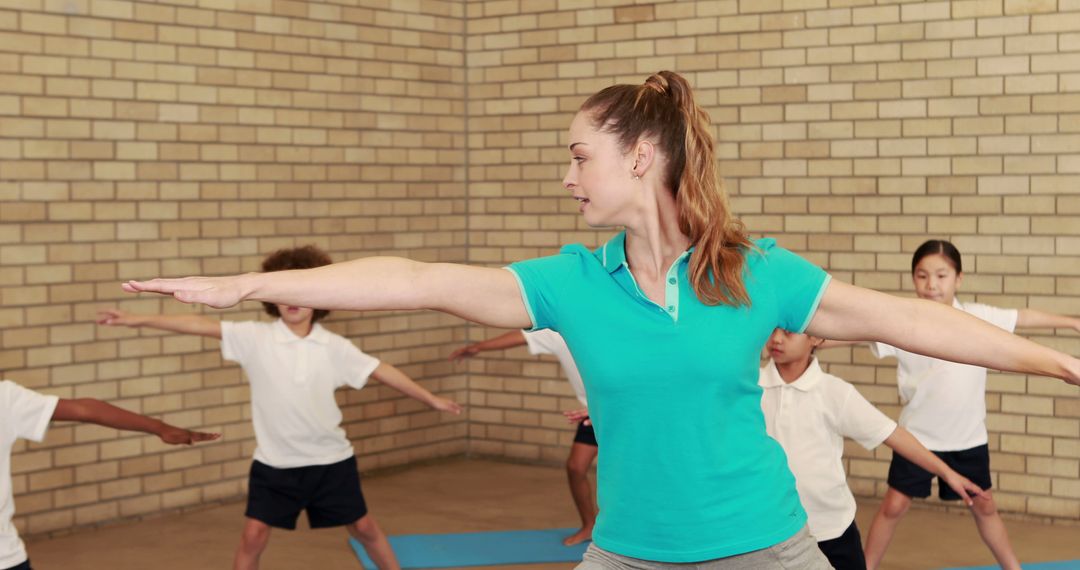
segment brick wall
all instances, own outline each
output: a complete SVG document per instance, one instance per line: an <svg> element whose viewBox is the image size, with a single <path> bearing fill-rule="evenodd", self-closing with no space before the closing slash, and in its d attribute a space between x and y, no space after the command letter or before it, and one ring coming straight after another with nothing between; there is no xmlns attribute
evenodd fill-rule
<svg viewBox="0 0 1080 570"><path fill-rule="evenodd" d="M658 68L682 71L713 116L732 203L756 234L773 235L846 281L910 295L909 254L927 236L951 237L967 255L964 298L1080 314L1080 3L1075 0L917 2L734 0L662 3L567 0L292 2L213 1L0 0L0 368L7 377L48 393L103 398L180 424L224 430L225 442L188 449L165 448L153 439L85 426L58 425L45 444L17 447L15 477L21 530L35 534L185 507L239 495L253 443L240 373L219 360L216 343L173 335L98 328L91 323L96 308L117 304L138 311L190 311L178 304L120 296L117 281L149 275L235 272L254 269L263 254L278 247L315 242L340 259L380 253L493 265L552 252L563 243L599 244L612 232L587 229L559 185L567 161L565 131L584 97L614 82L638 82ZM576 404L556 364L515 350L452 367L443 359L454 345L499 333L433 313L334 316L328 325L437 390L471 403L467 424L427 412L381 387L342 395L348 429L368 469L463 451L553 462L563 459L571 436L559 412ZM1007 511L1080 520L1080 410L1073 390L1049 379L994 374L988 399L998 501ZM858 349L826 353L828 365L892 414L897 412L893 367ZM848 466L860 494L881 493L888 452L867 453L852 447ZM1037 341L1080 355L1080 336L1035 330ZM224 318L257 318L259 307L247 304Z"/></svg>
<svg viewBox="0 0 1080 570"><path fill-rule="evenodd" d="M253 446L247 388L237 367L222 363L216 341L96 326L92 321L99 306L146 312L191 310L174 302L122 295L117 283L133 277L255 271L263 255L278 248L314 242L339 259L391 253L427 260L463 261L466 257L464 140L463 5L453 1L366 2L359 5L282 1L135 2L100 0L11 0L0 2L0 365L4 376L37 390L69 397L96 397L182 425L223 431L223 442L190 448L166 447L155 439L91 426L56 425L42 445L18 445L13 459L19 529L32 535L241 496ZM375 383L361 392L339 393L348 433L356 442L364 469L465 452L466 422L433 412ZM365 350L403 369L429 388L464 401L465 377L445 362L444 355L465 330L458 319L424 313L332 315L328 327L358 341ZM260 307L254 303L220 316L230 319L259 318Z"/></svg>
<svg viewBox="0 0 1080 570"><path fill-rule="evenodd" d="M656 3L579 0L468 2L469 256L474 263L499 263L552 252L569 241L598 246L613 231L588 231L559 183L568 163L566 129L585 97L614 82L638 83L658 69L683 71L716 124L722 173L733 196L733 206L756 235L769 235L827 268L838 280L910 296L909 255L927 237L951 238L966 255L962 299L1080 315L1080 2L1073 0L914 2L842 0L742 0ZM1080 520L1080 412L1075 389L1046 378L992 373L987 397L996 493L1002 510L1067 520ZM558 412L576 405L554 362L534 359L522 349L470 364L471 450L550 462L564 458L571 436ZM894 417L899 412L894 363L875 361L866 349L824 352L831 371L857 384L862 392ZM853 444L847 466L859 495L883 494L889 450L870 454ZM1064 331L1030 331L1033 340L1080 355L1080 336ZM470 336L477 340L498 332L472 328Z"/></svg>

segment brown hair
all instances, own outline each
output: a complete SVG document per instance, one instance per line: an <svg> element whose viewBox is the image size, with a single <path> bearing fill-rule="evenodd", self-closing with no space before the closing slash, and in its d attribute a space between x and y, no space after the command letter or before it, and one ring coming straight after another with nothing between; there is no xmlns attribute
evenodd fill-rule
<svg viewBox="0 0 1080 570"><path fill-rule="evenodd" d="M278 250L266 257L262 263L262 272L270 272L288 270L313 268L331 264L332 260L329 255L314 245L308 245L302 247ZM280 317L280 313L275 303L262 302L266 313L275 317ZM312 323L317 322L330 314L329 310L316 309L313 314Z"/></svg>
<svg viewBox="0 0 1080 570"><path fill-rule="evenodd" d="M655 138L654 142L668 160L663 182L673 191L678 207L680 229L696 248L690 262L690 279L698 298L705 304L749 305L750 301L743 279L744 256L753 246L741 221L731 215L726 192L719 178L715 149L715 141L710 129L711 120L707 112L695 103L690 86L682 76L670 71L662 71L651 76L642 85L614 85L594 94L582 105L581 110L589 112L597 128L617 136L623 151L628 152L642 137Z"/></svg>

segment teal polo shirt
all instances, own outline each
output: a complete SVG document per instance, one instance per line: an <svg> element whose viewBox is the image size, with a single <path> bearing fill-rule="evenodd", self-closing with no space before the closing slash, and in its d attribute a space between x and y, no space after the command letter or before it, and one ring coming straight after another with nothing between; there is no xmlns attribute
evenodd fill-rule
<svg viewBox="0 0 1080 570"><path fill-rule="evenodd" d="M552 328L564 337L582 374L599 447L598 474L599 514L592 538L599 547L624 556L658 562L696 562L741 554L783 543L807 523L782 447L767 435L760 403L762 392L758 384L759 354L775 327L801 333L812 318L830 277L821 269L767 239L756 240L756 250L747 251L744 276L751 306L705 305L699 301L687 276L692 248L675 261L667 273L664 304L654 303L640 291L626 263L625 233L620 233L594 252L581 245L565 246L558 255L514 263L507 268L517 277L534 329Z"/></svg>

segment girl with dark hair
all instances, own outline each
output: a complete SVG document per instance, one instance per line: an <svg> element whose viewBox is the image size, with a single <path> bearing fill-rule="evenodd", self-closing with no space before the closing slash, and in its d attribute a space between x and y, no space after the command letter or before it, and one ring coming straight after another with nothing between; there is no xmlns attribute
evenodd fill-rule
<svg viewBox="0 0 1080 570"><path fill-rule="evenodd" d="M806 528L806 518L781 446L767 435L760 405L757 356L775 327L843 340L876 339L919 353L1080 382L1080 360L1016 337L936 303L895 297L831 280L825 272L767 239L752 241L730 211L720 182L708 115L696 104L686 79L666 70L637 85L615 85L589 98L572 121L569 134L570 165L563 182L589 225L626 228L593 252L572 244L557 255L515 263L503 270L377 256L304 271L126 282L125 291L166 293L181 301L223 307L251 299L331 309L434 309L498 328L555 329L566 341L582 373L598 442L598 517L589 551L579 569L664 568L669 563L697 562L700 568L829 568Z"/></svg>
<svg viewBox="0 0 1080 570"><path fill-rule="evenodd" d="M971 509L981 536L1003 569L1016 569L1020 566L990 491L991 484L985 402L986 368L955 363L914 353L882 342L871 343L871 350L879 358L891 356L898 359L898 387L903 408L899 423L951 467L987 491L974 499ZM952 243L942 240L928 240L918 248L912 257L912 277L918 298L957 309L1011 333L1018 328L1069 328L1080 331L1080 318L1062 316L1031 309L1003 309L981 304L961 302L955 297L963 278L961 254ZM866 543L867 567L877 568L900 520L910 507L913 497L924 498L930 495L934 474L894 453L888 476L889 488L869 530ZM946 485L938 485L941 500L957 500L963 498Z"/></svg>

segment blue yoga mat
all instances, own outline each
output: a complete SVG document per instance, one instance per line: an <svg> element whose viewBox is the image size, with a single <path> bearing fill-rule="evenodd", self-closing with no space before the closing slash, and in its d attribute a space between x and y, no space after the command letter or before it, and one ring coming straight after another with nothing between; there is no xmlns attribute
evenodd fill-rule
<svg viewBox="0 0 1080 570"><path fill-rule="evenodd" d="M389 537L389 541L395 552L403 569L436 568L553 562L579 562L588 546L588 542L569 547L562 545L562 539L576 532L575 528L487 532L451 534L402 535ZM374 570L375 566L358 542L350 537L349 542L365 568Z"/></svg>
<svg viewBox="0 0 1080 570"><path fill-rule="evenodd" d="M1025 570L1080 570L1080 560L1073 560L1069 561L1060 561L1037 563L1024 563L1022 565ZM969 567L946 569L944 570L1000 570L999 566L994 565L992 566Z"/></svg>

